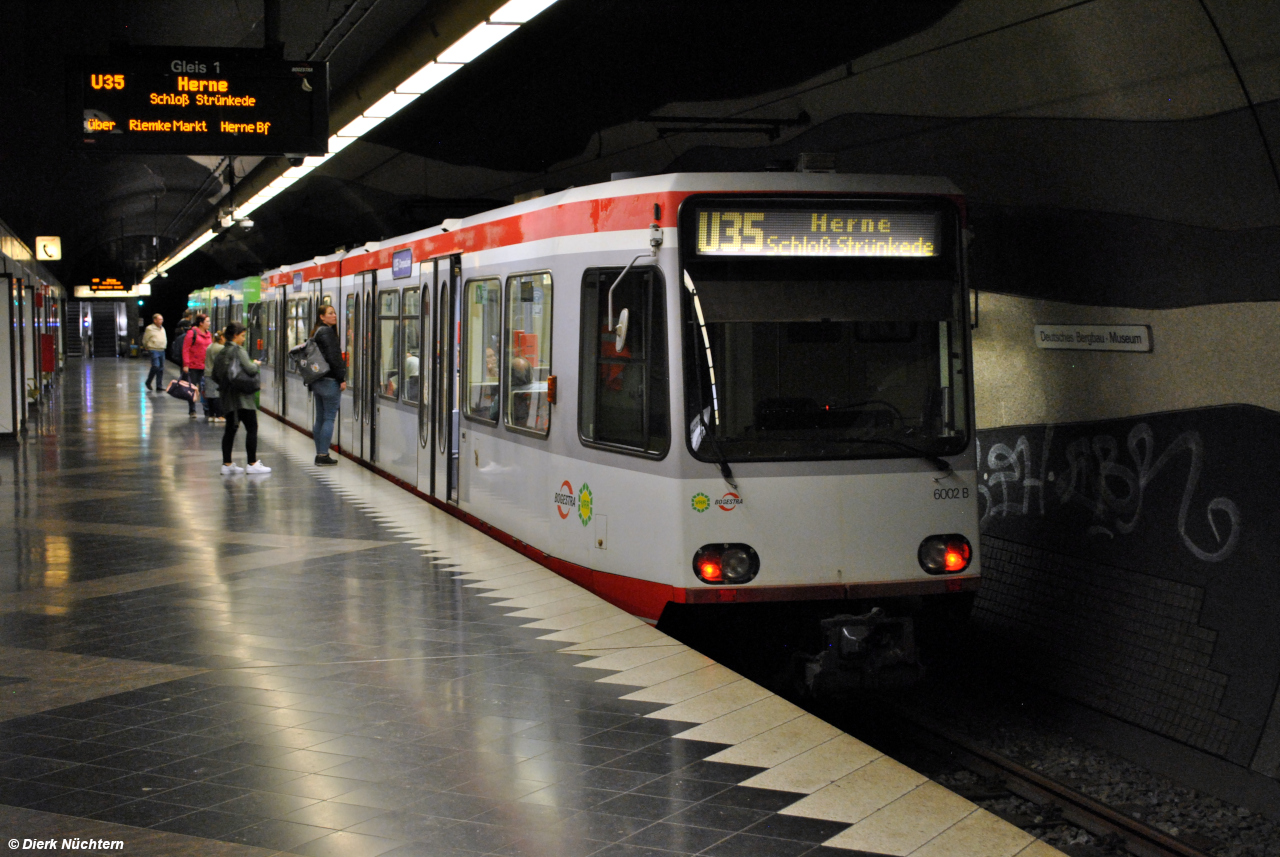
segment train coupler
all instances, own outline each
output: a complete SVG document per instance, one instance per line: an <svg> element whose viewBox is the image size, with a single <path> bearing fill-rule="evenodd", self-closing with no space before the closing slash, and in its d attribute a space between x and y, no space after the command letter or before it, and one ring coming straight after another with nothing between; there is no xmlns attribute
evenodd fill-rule
<svg viewBox="0 0 1280 857"><path fill-rule="evenodd" d="M823 644L821 653L806 658L803 675L806 692L815 694L911 684L923 676L923 668L918 659L912 617L888 617L881 608L875 608L867 613L859 615L839 615L820 621Z"/></svg>

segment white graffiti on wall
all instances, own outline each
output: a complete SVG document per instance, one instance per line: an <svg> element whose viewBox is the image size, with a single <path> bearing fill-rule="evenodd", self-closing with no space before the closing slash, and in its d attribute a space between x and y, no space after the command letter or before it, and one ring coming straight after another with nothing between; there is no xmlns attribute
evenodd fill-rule
<svg viewBox="0 0 1280 857"><path fill-rule="evenodd" d="M1205 562L1219 562L1231 556L1239 542L1243 524L1237 504L1225 496L1210 499L1204 513L1218 548L1205 550L1188 534L1188 519L1203 465L1203 441L1198 431L1184 431L1156 458L1154 433L1146 422L1133 427L1125 441L1130 463L1121 463L1119 444L1109 433L1077 438L1065 448L1067 471L1060 476L1046 469L1054 428L1046 427L1038 471L1033 464L1034 451L1026 435L1020 435L1013 447L997 442L988 450L985 463L989 470L983 474L977 489L985 502L982 524L992 517L1046 515L1046 488L1052 485L1053 497L1062 505L1079 504L1091 511L1095 522L1087 529L1090 535L1112 536L1132 533L1139 524L1149 483L1178 457L1189 459L1177 519L1177 531L1186 550ZM979 463L983 461L981 445L978 448Z"/></svg>

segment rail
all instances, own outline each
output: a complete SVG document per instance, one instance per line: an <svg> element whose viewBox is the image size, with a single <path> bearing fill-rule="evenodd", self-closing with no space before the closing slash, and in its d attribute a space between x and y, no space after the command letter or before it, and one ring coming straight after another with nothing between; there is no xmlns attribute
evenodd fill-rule
<svg viewBox="0 0 1280 857"><path fill-rule="evenodd" d="M1054 808L1058 817L1087 831L1111 846L1121 846L1136 857L1211 857L1206 853L1158 829L1125 815L1079 792L976 744L953 729L909 710L894 705L896 714L902 718L900 726L924 747L949 756L959 764L990 781L998 781L1003 789L1017 796L1047 808Z"/></svg>

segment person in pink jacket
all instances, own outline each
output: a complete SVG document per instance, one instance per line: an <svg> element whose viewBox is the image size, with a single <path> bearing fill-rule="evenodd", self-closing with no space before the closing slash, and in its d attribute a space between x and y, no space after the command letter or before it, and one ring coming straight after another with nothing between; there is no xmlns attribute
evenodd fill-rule
<svg viewBox="0 0 1280 857"><path fill-rule="evenodd" d="M200 388L205 370L205 354L212 341L209 316L201 313L196 315L195 324L183 341L183 371L193 385ZM189 417L196 417L195 404L194 400L190 405ZM206 419L208 413L206 404Z"/></svg>

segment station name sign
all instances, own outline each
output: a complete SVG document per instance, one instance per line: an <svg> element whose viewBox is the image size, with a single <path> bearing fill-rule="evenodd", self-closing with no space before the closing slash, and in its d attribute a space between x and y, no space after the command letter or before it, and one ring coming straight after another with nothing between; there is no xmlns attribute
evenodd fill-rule
<svg viewBox="0 0 1280 857"><path fill-rule="evenodd" d="M1034 326L1034 337L1037 348L1057 350L1127 351L1134 352L1152 352L1151 328L1147 325L1105 325L1083 324L1077 325L1041 324Z"/></svg>
<svg viewBox="0 0 1280 857"><path fill-rule="evenodd" d="M328 143L328 72L326 62L287 61L265 52L240 49L151 48L144 51L72 59L68 65L68 129L75 147L84 151L267 156L325 154Z"/></svg>
<svg viewBox="0 0 1280 857"><path fill-rule="evenodd" d="M933 257L939 254L939 214L935 212L859 209L738 209L718 207L697 209L697 251L699 255L718 256L885 257Z"/></svg>

